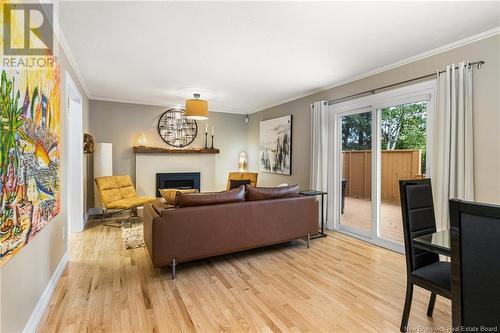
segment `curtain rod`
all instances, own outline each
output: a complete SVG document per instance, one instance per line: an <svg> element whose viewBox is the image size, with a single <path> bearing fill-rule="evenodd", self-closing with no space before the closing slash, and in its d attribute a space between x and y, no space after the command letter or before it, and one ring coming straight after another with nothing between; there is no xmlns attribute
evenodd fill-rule
<svg viewBox="0 0 500 333"><path fill-rule="evenodd" d="M425 75L415 78L391 84L376 88L368 90L358 93L350 95L345 97L329 100L328 103L330 105L340 102L346 101L363 95L369 94L374 95L377 91L386 89L415 81L421 80L427 78L435 76L439 73L443 73L447 70L440 70L440 71L430 74ZM474 62L467 63L469 67L475 66L479 69L486 61L478 61ZM456 66L455 68L457 69L460 67Z"/></svg>

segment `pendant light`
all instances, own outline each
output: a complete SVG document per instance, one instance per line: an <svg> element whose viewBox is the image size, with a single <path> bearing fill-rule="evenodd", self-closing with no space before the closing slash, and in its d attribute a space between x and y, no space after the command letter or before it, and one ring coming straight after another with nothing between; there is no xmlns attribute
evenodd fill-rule
<svg viewBox="0 0 500 333"><path fill-rule="evenodd" d="M186 100L185 104L185 108L186 112L185 114L186 118L190 119L199 120L204 120L208 119L208 101L200 99L200 94L194 92L194 99L190 99Z"/></svg>

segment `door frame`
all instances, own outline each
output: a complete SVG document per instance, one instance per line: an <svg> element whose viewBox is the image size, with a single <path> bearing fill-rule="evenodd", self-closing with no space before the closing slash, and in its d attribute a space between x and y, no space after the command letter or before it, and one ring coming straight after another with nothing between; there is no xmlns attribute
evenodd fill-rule
<svg viewBox="0 0 500 333"><path fill-rule="evenodd" d="M336 126L334 127L340 129L335 134L337 141L335 145L338 157L334 155L335 161L338 165L335 182L335 187L340 187L340 196L338 196L342 201L341 195L342 195L341 181L342 175L341 159L342 155L342 117L349 116L358 114L369 113L372 115L371 124L372 138L371 153L373 157L373 129L374 126L372 109L371 105L367 105L360 108L356 106L354 109L339 112L335 114L335 120ZM338 217L338 223L333 225L338 231L342 231L351 235L356 235L362 238L367 239L371 237L371 228L369 233L353 228L341 224L341 216L340 211L335 213ZM373 158L372 158L370 162L372 164L371 168L373 171ZM373 203L372 205L371 211L373 215ZM370 185L371 187L373 182L372 181ZM373 187L371 191L373 194Z"/></svg>
<svg viewBox="0 0 500 333"><path fill-rule="evenodd" d="M427 155L426 174L430 174L431 169L430 164L433 154L433 117L436 101L436 79L423 82L339 103L333 105L333 111L335 116L333 141L334 153L334 198L338 198L334 202L334 230L348 235L397 252L404 253L404 245L380 237L380 214L381 192L381 156L380 131L381 109L385 107L427 100L426 143ZM356 114L370 111L372 116L371 179L371 233L361 233L341 225L340 221L341 215L340 209L342 168L340 163L342 147L341 135L342 117L348 115Z"/></svg>
<svg viewBox="0 0 500 333"><path fill-rule="evenodd" d="M83 149L83 99L80 92L68 71L65 71L65 79L64 122L64 139L65 175L65 187L66 189L64 199L65 203L66 233L66 248L68 245L70 232L79 232L83 230L84 224L84 216L83 197L84 185L83 172L84 168ZM70 153L70 148L71 142L70 138L72 134L70 130L71 126L71 120L75 113L77 117L81 117L81 128L78 132L80 145L81 154L77 154L77 160L72 162L70 158L74 157ZM72 197L71 193L78 193L81 200L82 211L77 221L73 221L75 215L71 214L72 201ZM70 101L78 102L79 106L78 110L71 110L70 105ZM74 170L74 166L79 164L81 166L80 170Z"/></svg>

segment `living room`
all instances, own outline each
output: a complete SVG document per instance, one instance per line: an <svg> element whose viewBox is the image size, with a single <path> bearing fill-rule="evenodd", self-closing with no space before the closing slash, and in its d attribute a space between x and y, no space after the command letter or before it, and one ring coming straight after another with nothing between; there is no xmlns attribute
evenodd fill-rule
<svg viewBox="0 0 500 333"><path fill-rule="evenodd" d="M3 33L0 185L0 332L109 331L113 332L242 331L392 332L403 331L497 331L500 326L498 240L500 233L500 141L495 137L500 121L500 2L168 2L86 1L32 2L2 2Z"/></svg>

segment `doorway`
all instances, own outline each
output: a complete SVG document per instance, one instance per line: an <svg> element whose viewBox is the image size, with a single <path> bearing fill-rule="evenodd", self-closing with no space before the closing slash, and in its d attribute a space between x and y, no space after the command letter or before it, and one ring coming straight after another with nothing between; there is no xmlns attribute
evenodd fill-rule
<svg viewBox="0 0 500 333"><path fill-rule="evenodd" d="M338 201L335 206L336 219L334 225L336 230L387 248L403 252L403 232L399 193L399 180L416 179L425 178L429 173L432 150L432 115L435 91L435 81L430 81L337 104L333 107L336 115L335 138L335 158L336 162L335 183Z"/></svg>
<svg viewBox="0 0 500 333"><path fill-rule="evenodd" d="M70 233L82 231L84 226L84 201L83 194L84 190L83 167L83 121L82 96L68 72L65 75L66 88L65 105L65 135L66 193L65 197L66 203L66 218L67 240L66 245L68 242Z"/></svg>

